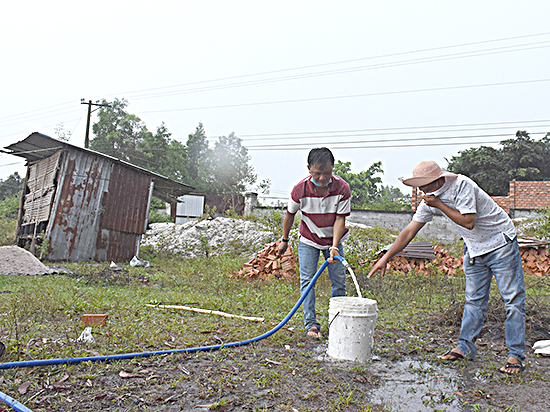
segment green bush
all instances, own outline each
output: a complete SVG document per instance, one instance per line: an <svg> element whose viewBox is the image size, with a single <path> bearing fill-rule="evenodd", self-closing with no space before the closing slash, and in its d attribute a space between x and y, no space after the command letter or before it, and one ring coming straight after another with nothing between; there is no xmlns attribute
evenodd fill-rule
<svg viewBox="0 0 550 412"><path fill-rule="evenodd" d="M16 219L11 219L0 217L0 246L12 245L15 237L16 223Z"/></svg>
<svg viewBox="0 0 550 412"><path fill-rule="evenodd" d="M155 210L151 210L149 216L149 224L153 223L172 222L174 222L173 221L170 215L164 213L160 213Z"/></svg>
<svg viewBox="0 0 550 412"><path fill-rule="evenodd" d="M19 195L15 194L9 197L8 197L0 202L0 217L13 218L17 217L19 201Z"/></svg>

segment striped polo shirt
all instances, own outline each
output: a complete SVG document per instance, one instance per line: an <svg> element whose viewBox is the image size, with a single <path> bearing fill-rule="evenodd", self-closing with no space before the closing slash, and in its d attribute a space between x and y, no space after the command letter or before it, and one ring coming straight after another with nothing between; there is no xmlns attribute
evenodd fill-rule
<svg viewBox="0 0 550 412"><path fill-rule="evenodd" d="M323 196L316 193L310 176L303 179L292 189L287 208L288 213L294 214L301 210L300 237L300 241L311 246L321 249L326 249L332 246L333 234L333 226L337 216L349 216L351 212L351 198L350 187L344 180L337 176L333 175L332 182L329 186L328 192ZM344 241L349 235L347 227L341 241Z"/></svg>

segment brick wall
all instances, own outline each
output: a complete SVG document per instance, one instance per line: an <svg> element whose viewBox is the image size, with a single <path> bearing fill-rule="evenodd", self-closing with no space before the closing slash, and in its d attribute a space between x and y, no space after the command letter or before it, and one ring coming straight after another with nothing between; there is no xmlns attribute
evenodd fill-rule
<svg viewBox="0 0 550 412"><path fill-rule="evenodd" d="M492 198L506 213L510 214L510 208L511 204L509 196L492 196Z"/></svg>
<svg viewBox="0 0 550 412"><path fill-rule="evenodd" d="M492 196L493 200L509 214L515 209L530 210L544 209L550 206L550 181L521 181L511 180L510 187L508 196ZM412 210L415 211L421 200L418 194L417 188L412 188Z"/></svg>
<svg viewBox="0 0 550 412"><path fill-rule="evenodd" d="M510 202L510 207L513 209L526 209L530 210L547 208L550 204L550 181L518 181L514 180L510 182L510 190L509 194Z"/></svg>

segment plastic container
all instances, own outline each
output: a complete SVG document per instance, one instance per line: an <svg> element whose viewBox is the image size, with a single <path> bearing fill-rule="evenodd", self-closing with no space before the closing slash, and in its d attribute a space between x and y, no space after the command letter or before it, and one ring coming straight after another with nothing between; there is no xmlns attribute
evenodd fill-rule
<svg viewBox="0 0 550 412"><path fill-rule="evenodd" d="M356 361L363 362L369 360L372 354L374 331L377 314L377 302L371 299L355 297L332 297L329 303L329 332L328 355L335 359Z"/></svg>

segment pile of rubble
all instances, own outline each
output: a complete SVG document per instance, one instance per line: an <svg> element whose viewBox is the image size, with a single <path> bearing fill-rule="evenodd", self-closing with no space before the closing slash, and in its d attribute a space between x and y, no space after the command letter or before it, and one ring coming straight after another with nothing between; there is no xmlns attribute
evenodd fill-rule
<svg viewBox="0 0 550 412"><path fill-rule="evenodd" d="M246 263L238 270L230 274L230 276L252 279L261 279L265 280L271 278L283 278L287 280L291 280L295 274L296 259L289 247L282 256L278 256L278 246L281 242L279 241L264 245L264 249L259 253L257 257L252 259Z"/></svg>
<svg viewBox="0 0 550 412"><path fill-rule="evenodd" d="M190 258L201 256L207 256L220 255L226 253L247 253L252 257L257 251L259 246L274 240L275 236L272 231L267 230L260 222L250 220L234 219L223 217L217 217L213 219L193 220L184 224L164 223L157 223L151 224L141 242L141 246L149 246L157 250L171 252L183 257Z"/></svg>

